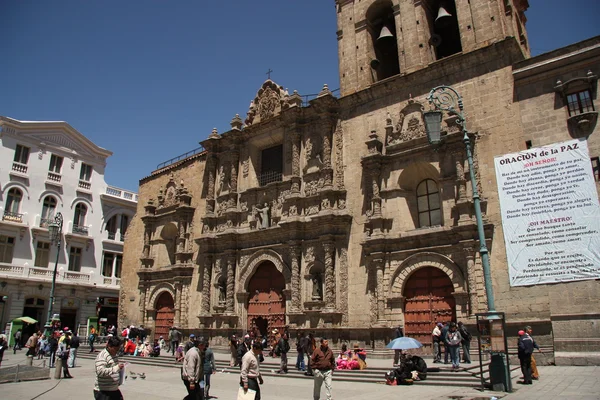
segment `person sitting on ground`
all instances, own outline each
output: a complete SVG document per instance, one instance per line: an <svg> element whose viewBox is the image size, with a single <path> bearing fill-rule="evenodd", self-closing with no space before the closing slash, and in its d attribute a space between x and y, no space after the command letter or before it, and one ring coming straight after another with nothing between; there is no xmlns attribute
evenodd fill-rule
<svg viewBox="0 0 600 400"><path fill-rule="evenodd" d="M136 350L136 346L133 340L127 340L127 341L124 347L124 354L134 355L134 354Z"/></svg>
<svg viewBox="0 0 600 400"><path fill-rule="evenodd" d="M184 358L184 346L180 344L177 348L175 352L175 355L176 363L182 362Z"/></svg>
<svg viewBox="0 0 600 400"><path fill-rule="evenodd" d="M407 371L411 373L411 378L414 380L425 380L427 377L427 365L423 358L409 353L403 350L401 357L401 362L400 367L403 371Z"/></svg>
<svg viewBox="0 0 600 400"><path fill-rule="evenodd" d="M155 339L154 341L154 345L153 346L152 351L150 354L151 357L156 357L160 356L161 346L158 340Z"/></svg>
<svg viewBox="0 0 600 400"><path fill-rule="evenodd" d="M351 369L349 365L352 359L352 351L347 349L346 343L342 344L341 351L336 361L336 365L337 369L343 370L347 369Z"/></svg>
<svg viewBox="0 0 600 400"><path fill-rule="evenodd" d="M358 364L358 369L362 370L366 369L367 365L366 360L367 353L364 349L360 348L358 343L357 342L354 346L352 359ZM357 368L353 368L351 369L355 369Z"/></svg>

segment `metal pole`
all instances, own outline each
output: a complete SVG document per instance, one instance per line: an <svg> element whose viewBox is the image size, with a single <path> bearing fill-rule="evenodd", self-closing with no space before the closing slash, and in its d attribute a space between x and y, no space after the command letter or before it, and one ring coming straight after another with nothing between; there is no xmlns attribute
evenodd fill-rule
<svg viewBox="0 0 600 400"><path fill-rule="evenodd" d="M471 142L466 127L466 121L463 112L463 105L462 98L456 90L449 86L444 85L433 88L428 95L428 100L436 109L447 112L457 117L457 123L462 125L463 139L466 149L473 195L472 194L476 217L478 236L480 247L479 251L481 257L484 275L484 281L488 307L488 312L495 313L495 301L493 291L489 257L489 252L486 243L480 203L480 197L477 189L477 185L474 168Z"/></svg>
<svg viewBox="0 0 600 400"><path fill-rule="evenodd" d="M54 268L51 287L49 304L46 325L47 329L46 336L48 337L52 333L51 326L51 321L53 314L53 309L55 293L56 280L57 270L60 252L61 241L63 222L62 213L58 212L55 218L55 222L58 226L58 231L56 240L57 246L57 251Z"/></svg>

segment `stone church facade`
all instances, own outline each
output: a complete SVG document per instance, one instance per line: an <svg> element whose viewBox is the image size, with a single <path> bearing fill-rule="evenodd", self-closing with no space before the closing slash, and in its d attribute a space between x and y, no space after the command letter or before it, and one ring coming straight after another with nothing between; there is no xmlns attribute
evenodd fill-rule
<svg viewBox="0 0 600 400"><path fill-rule="evenodd" d="M462 94L475 157L476 179L484 213L485 235L490 254L497 310L506 312L511 332L526 323L534 325L543 341L554 341L553 329L566 322L598 319L597 305L593 317L582 311L553 320L551 295L560 286L568 293L586 293L590 302L598 297L598 281L510 288L493 162L495 156L573 138L555 83L557 76L586 80L595 103L597 77L598 63L597 40L530 59L525 24L526 0L452 2L391 0L336 0L341 95L337 99L326 85L310 103L269 79L259 89L244 120L236 114L229 131L220 134L215 130L202 142L203 150L155 171L140 181L138 211L129 229L125 247L119 324L146 324L157 336L173 325L211 337L218 346L231 334L256 328L264 333L287 325L291 331L310 330L339 341L360 341L373 348L381 348L392 335L392 327L403 325L406 333L427 343L434 322L457 319L473 325L475 313L487 311L484 280L463 135L454 117L445 116L443 146L431 146L426 138L423 113L430 108L425 97L435 85L450 84ZM594 122L585 134L592 152L600 153ZM588 336L578 346L589 349L599 345ZM552 116L552 125L541 127L538 115ZM575 58L586 48L595 62ZM536 78L552 85L531 85ZM564 352L574 350L565 342Z"/></svg>

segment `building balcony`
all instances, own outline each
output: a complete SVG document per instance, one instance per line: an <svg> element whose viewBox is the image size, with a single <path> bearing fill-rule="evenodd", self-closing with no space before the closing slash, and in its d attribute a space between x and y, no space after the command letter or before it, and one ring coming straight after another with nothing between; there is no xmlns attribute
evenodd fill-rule
<svg viewBox="0 0 600 400"><path fill-rule="evenodd" d="M85 190L91 190L91 182L83 180L80 179L78 184L78 188Z"/></svg>
<svg viewBox="0 0 600 400"><path fill-rule="evenodd" d="M39 267L19 266L7 264L0 264L0 277L13 278L20 278L25 280L44 281L52 282L54 269L51 265L47 268ZM56 282L83 284L93 286L95 284L92 272L64 271L62 267L57 271ZM118 288L120 284L120 278L103 277L101 283L112 288Z"/></svg>
<svg viewBox="0 0 600 400"><path fill-rule="evenodd" d="M26 175L28 171L28 166L25 164L24 164L17 162L13 162L12 169L12 171L17 173L20 174Z"/></svg>
<svg viewBox="0 0 600 400"><path fill-rule="evenodd" d="M283 179L283 175L281 172L273 171L266 171L268 172L261 173L259 176L259 182L260 186L265 186L271 183L276 182L281 182Z"/></svg>
<svg viewBox="0 0 600 400"><path fill-rule="evenodd" d="M49 183L58 184L61 182L61 178L62 178L61 174L56 173L49 171L47 176L47 180Z"/></svg>
<svg viewBox="0 0 600 400"><path fill-rule="evenodd" d="M83 236L87 236L89 235L89 231L87 226L83 225L78 225L74 224L72 229L72 233L75 234Z"/></svg>
<svg viewBox="0 0 600 400"><path fill-rule="evenodd" d="M136 193L128 191L115 187L111 186L107 186L105 195L109 197L122 199L127 201L136 202L138 201L138 196Z"/></svg>
<svg viewBox="0 0 600 400"><path fill-rule="evenodd" d="M16 213L8 211L4 211L3 218L2 216L2 221L17 223L22 224L23 222L23 214Z"/></svg>

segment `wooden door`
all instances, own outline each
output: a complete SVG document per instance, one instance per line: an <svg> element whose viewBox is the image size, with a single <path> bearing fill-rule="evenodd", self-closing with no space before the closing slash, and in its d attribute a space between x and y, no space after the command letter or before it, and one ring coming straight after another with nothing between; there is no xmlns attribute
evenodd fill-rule
<svg viewBox="0 0 600 400"><path fill-rule="evenodd" d="M156 310L155 325L154 338L158 339L161 335L166 341L168 336L169 330L174 324L174 301L171 295L167 292L163 292L157 300L156 305Z"/></svg>
<svg viewBox="0 0 600 400"><path fill-rule="evenodd" d="M454 288L451 280L444 272L437 268L427 267L418 270L410 276L405 286L404 295L406 299L404 312L405 326L405 335L416 339L425 345L432 344L431 332L437 322L455 321L456 310L453 294Z"/></svg>
<svg viewBox="0 0 600 400"><path fill-rule="evenodd" d="M283 291L285 288L285 281L284 277L271 262L264 262L259 266L249 282L248 289L249 294L248 309L248 331L256 326L262 331L269 333L274 329L282 330L285 325L285 298ZM266 327L264 320L266 320Z"/></svg>

